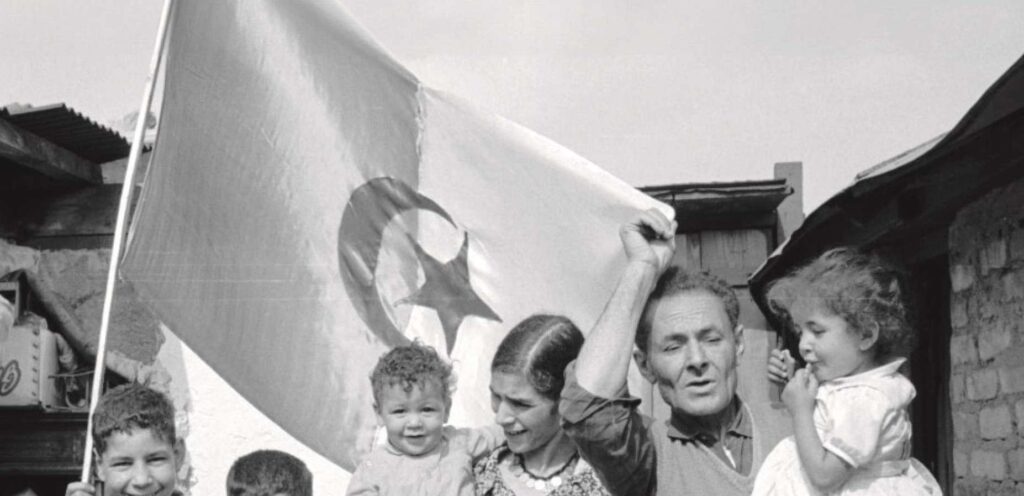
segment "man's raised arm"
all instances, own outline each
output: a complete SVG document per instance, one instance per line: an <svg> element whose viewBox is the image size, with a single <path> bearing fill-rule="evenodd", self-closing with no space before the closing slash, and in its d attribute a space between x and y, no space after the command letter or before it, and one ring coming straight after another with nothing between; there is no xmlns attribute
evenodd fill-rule
<svg viewBox="0 0 1024 496"><path fill-rule="evenodd" d="M609 301L594 327L588 335L576 361L575 373L578 384L593 395L604 398L612 398L621 393L626 383L636 329L648 298L659 277L668 265L675 247L674 239L677 223L666 218L659 210L651 209L644 212L620 229L620 235L627 258L627 265Z"/></svg>

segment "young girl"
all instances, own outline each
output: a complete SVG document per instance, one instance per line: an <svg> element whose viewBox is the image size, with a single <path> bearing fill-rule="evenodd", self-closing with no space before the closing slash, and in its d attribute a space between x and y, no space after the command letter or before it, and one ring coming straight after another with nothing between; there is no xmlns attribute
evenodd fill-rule
<svg viewBox="0 0 1024 496"><path fill-rule="evenodd" d="M766 296L773 311L799 334L799 351L808 366L796 372L783 390L783 400L792 417L794 435L779 443L764 462L755 481L753 495L788 495L846 494L913 496L942 494L938 484L925 467L910 456L912 427L907 409L916 392L911 383L898 372L912 346L914 336L907 319L907 308L896 270L874 257L845 248L834 249L772 284Z"/></svg>
<svg viewBox="0 0 1024 496"><path fill-rule="evenodd" d="M505 440L498 426L480 429L456 429L446 425L451 405L453 382L451 366L443 362L433 348L415 342L409 345L394 348L380 359L371 376L374 398L374 408L387 433L387 444L374 449L353 473L346 495L444 495L471 496L473 492L473 463L488 454Z"/></svg>

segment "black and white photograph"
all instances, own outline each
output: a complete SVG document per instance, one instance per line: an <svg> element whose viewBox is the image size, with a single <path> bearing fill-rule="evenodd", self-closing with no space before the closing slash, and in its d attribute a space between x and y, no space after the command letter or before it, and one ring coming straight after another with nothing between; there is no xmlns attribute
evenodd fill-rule
<svg viewBox="0 0 1024 496"><path fill-rule="evenodd" d="M0 496L448 496L633 496L690 494L734 496L912 496L1024 494L1024 3L1019 0L678 2L295 0L9 0L0 6L0 255Z"/></svg>

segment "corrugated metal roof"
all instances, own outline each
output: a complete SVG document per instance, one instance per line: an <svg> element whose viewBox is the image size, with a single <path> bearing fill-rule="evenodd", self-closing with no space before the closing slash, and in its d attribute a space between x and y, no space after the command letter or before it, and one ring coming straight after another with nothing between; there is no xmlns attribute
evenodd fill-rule
<svg viewBox="0 0 1024 496"><path fill-rule="evenodd" d="M801 261L796 254L808 247L827 248L821 245L828 240L823 239L839 218L845 215L857 202L869 197L869 193L892 187L927 173L938 163L940 158L961 144L1002 119L1024 111L1024 57L1021 57L993 84L961 119L951 131L865 170L858 174L853 184L836 194L812 212L803 223L764 263L750 278L752 293L760 307L765 308L762 291L767 283L779 277L787 270Z"/></svg>
<svg viewBox="0 0 1024 496"><path fill-rule="evenodd" d="M855 178L855 183L871 177L883 175L888 172L899 168L917 159L932 149L946 137L948 133L943 133L930 140L900 154L862 171L857 174Z"/></svg>
<svg viewBox="0 0 1024 496"><path fill-rule="evenodd" d="M121 134L86 117L63 103L35 107L12 106L0 109L0 118L53 143L85 159L98 164L125 157L130 153L130 144Z"/></svg>

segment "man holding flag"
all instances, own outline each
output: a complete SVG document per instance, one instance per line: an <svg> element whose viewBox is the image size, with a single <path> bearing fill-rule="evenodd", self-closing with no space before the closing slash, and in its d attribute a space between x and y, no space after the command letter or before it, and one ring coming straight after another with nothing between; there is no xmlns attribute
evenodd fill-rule
<svg viewBox="0 0 1024 496"><path fill-rule="evenodd" d="M586 330L592 326L625 263L612 230L642 208L666 208L553 142L423 85L368 37L333 0L217 2L184 0L177 2L170 30L159 136L121 271L164 322L239 392L297 438L348 470L371 445L374 420L367 377L377 358L390 347L416 338L437 348L456 364L459 381L450 421L458 426L489 423L489 359L510 325L539 310L566 314Z"/></svg>
<svg viewBox="0 0 1024 496"><path fill-rule="evenodd" d="M676 224L653 208L623 226L620 232L628 262L605 309L582 348L578 359L566 368L566 384L560 405L564 429L576 443L583 457L596 469L609 492L616 496L703 494L749 496L759 467L774 445L789 433L789 422L767 406L744 403L736 394L739 358L743 351L743 326L738 323L739 307L735 293L722 279L706 274L692 274L669 265L675 245ZM670 420L652 420L637 413L638 399L630 397L625 386L631 354L646 379L655 385L671 410Z"/></svg>

